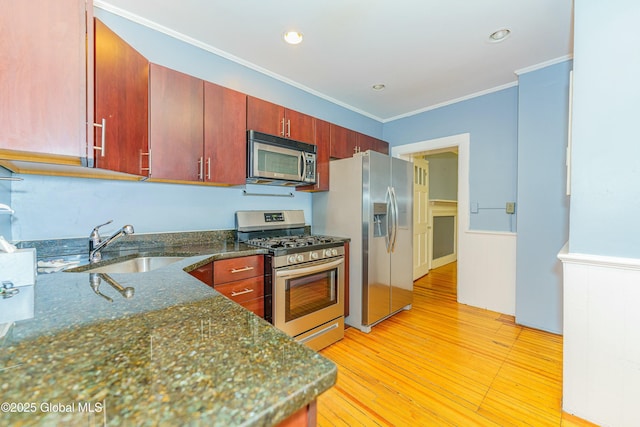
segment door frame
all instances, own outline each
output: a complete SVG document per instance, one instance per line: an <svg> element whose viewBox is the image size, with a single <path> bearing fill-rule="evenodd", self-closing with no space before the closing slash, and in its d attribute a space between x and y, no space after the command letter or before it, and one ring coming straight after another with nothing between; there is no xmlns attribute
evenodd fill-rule
<svg viewBox="0 0 640 427"><path fill-rule="evenodd" d="M464 249L465 245L464 241L469 229L470 217L469 200L469 182L470 136L469 132L445 137L397 146L391 147L391 156L398 157L410 161L412 155L425 152L450 148L457 148L458 154L458 209L457 232L458 263L457 266L459 272L467 262ZM458 274L458 282L457 286L460 290L460 281L465 279ZM458 300L460 296L458 292Z"/></svg>

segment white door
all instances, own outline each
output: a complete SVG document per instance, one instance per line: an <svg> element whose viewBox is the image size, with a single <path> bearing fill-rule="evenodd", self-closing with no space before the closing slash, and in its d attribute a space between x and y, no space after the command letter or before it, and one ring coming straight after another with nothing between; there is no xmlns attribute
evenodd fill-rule
<svg viewBox="0 0 640 427"><path fill-rule="evenodd" d="M429 198L429 162L420 157L413 157L414 177L414 191L413 204L414 208L413 241L413 281L429 273L429 226L428 216Z"/></svg>

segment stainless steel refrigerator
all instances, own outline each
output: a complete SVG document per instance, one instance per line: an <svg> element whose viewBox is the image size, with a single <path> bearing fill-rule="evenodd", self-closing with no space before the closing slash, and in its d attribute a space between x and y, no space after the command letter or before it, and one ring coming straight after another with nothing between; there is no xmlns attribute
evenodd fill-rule
<svg viewBox="0 0 640 427"><path fill-rule="evenodd" d="M403 309L411 309L413 288L412 271L412 226L413 168L410 162L371 151L367 151L345 159L330 161L330 191L321 193L314 193L312 203L312 233L350 238L349 267L349 315L345 319L345 323L368 333L373 325Z"/></svg>

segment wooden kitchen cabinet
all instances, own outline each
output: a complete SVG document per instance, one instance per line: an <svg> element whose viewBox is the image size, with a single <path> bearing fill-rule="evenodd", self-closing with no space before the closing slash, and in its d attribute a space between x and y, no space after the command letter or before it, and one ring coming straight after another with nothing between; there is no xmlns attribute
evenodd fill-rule
<svg viewBox="0 0 640 427"><path fill-rule="evenodd" d="M214 261L213 266L213 288L259 316L265 318L264 266L264 255L253 255L249 256ZM270 301L270 297L265 300Z"/></svg>
<svg viewBox="0 0 640 427"><path fill-rule="evenodd" d="M362 133L358 133L356 140L356 148L357 152L363 152L369 150L376 151L384 154L388 154L389 150L388 145L385 141L378 139Z"/></svg>
<svg viewBox="0 0 640 427"><path fill-rule="evenodd" d="M246 183L247 142L246 129L247 102L245 94L208 82L204 82L204 145L205 171L204 181L229 185L241 185Z"/></svg>
<svg viewBox="0 0 640 427"><path fill-rule="evenodd" d="M87 34L87 22L91 22L93 8L91 0L59 0L54 2L47 0L28 1L3 1L0 16L0 53L0 136L0 157L32 161L31 153L36 153L36 158L53 163L78 164L87 162L87 85L92 91L92 81L87 81L87 40L92 41L93 33Z"/></svg>
<svg viewBox="0 0 640 427"><path fill-rule="evenodd" d="M357 132L331 123L330 130L330 157L339 159L352 157L356 151L357 141Z"/></svg>
<svg viewBox="0 0 640 427"><path fill-rule="evenodd" d="M382 140L333 124L331 126L331 158L336 158L338 159L351 157L356 153L368 150L376 151L385 154L389 153L388 143Z"/></svg>
<svg viewBox="0 0 640 427"><path fill-rule="evenodd" d="M307 191L311 192L320 191L329 191L329 167L331 143L331 123L317 119L315 121L315 140L317 148L316 159L316 184L314 185L303 186L295 187L299 191Z"/></svg>
<svg viewBox="0 0 640 427"><path fill-rule="evenodd" d="M205 166L203 156L204 100L204 85L201 79L152 63L149 70L149 145L150 153L148 157L149 169L149 177L153 179L185 181L201 181L204 175Z"/></svg>
<svg viewBox="0 0 640 427"><path fill-rule="evenodd" d="M95 146L99 147L94 153L94 167L138 175L148 176L148 143L149 121L148 117L149 65L148 60L129 45L99 20L95 18L94 27L95 34L94 43L95 66L94 71L95 87L94 92L95 120L99 126L95 126Z"/></svg>
<svg viewBox="0 0 640 427"><path fill-rule="evenodd" d="M214 287L213 278L213 262L210 262L189 272L191 275L209 286Z"/></svg>
<svg viewBox="0 0 640 427"><path fill-rule="evenodd" d="M315 144L315 137L314 133L315 121L314 117L310 116L258 98L247 96L247 130L253 130L312 144Z"/></svg>

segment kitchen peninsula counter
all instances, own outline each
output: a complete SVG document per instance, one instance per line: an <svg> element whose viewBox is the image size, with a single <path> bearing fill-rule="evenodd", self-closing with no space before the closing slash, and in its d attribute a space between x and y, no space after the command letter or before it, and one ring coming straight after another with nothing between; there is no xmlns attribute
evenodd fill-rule
<svg viewBox="0 0 640 427"><path fill-rule="evenodd" d="M268 426L277 424L312 402L335 383L337 370L333 363L305 346L296 343L288 336L185 272L216 259L257 254L260 250L230 241L222 241L215 244L165 248L154 252L147 249L144 255L179 255L187 258L147 273L113 274L102 278L96 294L86 272L39 274L35 287L35 317L17 322L0 348L0 393L1 399L0 425L157 425ZM123 288L133 288L133 297L127 298L109 283L110 278ZM127 255L136 255L130 248Z"/></svg>

